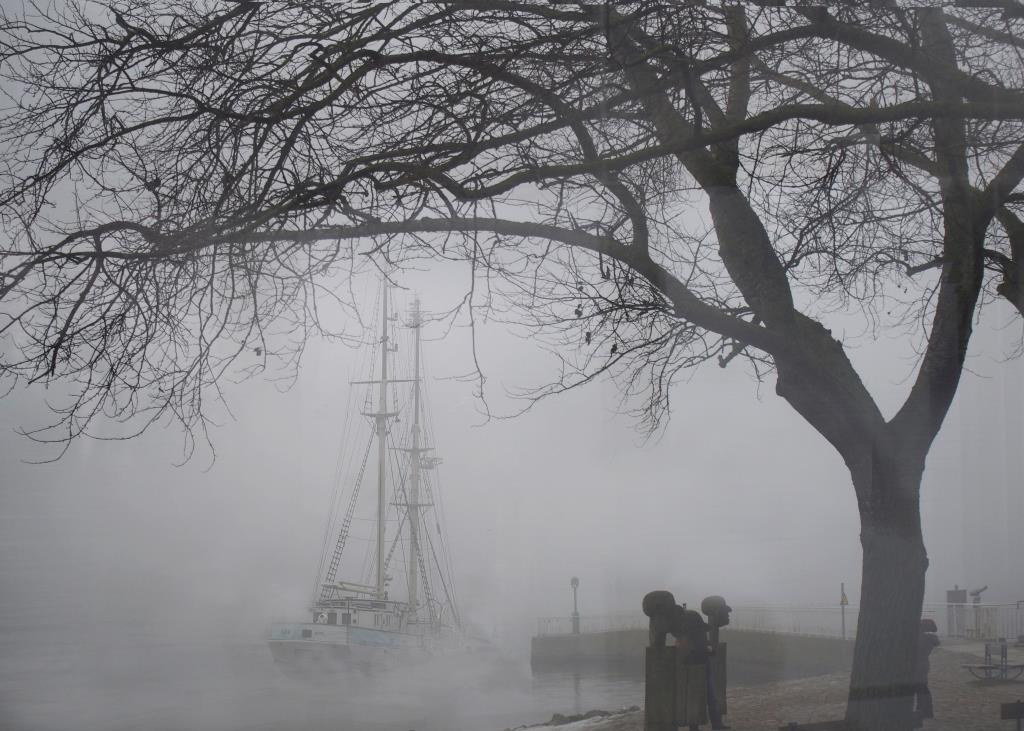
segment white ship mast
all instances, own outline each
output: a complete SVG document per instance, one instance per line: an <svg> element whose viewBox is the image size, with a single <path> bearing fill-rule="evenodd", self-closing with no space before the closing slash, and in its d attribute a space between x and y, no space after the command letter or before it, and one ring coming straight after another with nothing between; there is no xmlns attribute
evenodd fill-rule
<svg viewBox="0 0 1024 731"><path fill-rule="evenodd" d="M421 412L421 313L418 297L414 302L410 326L415 332L414 359L414 373L411 379L389 379L389 353L394 350L390 342L389 331L388 288L385 281L383 288L381 338L381 378L371 382L379 386L378 410L370 415L375 418L378 453L378 477L376 539L376 580L375 591L377 599L385 599L387 588L385 553L386 538L387 454L388 419L396 417L398 412L388 411L387 388L389 384L412 381L413 387L413 411L411 447L401 450L410 453L409 487L405 503L396 503L396 507L405 508L409 525L408 602L411 611L415 613L418 603L420 571L425 569L420 542L421 510L432 504L420 502L421 471L423 467L423 453L432 449L422 445ZM425 586L428 596L428 608L432 621L434 612L429 599L429 589Z"/></svg>
<svg viewBox="0 0 1024 731"><path fill-rule="evenodd" d="M414 301L411 325L415 332L414 351L413 414L410 474L410 485L407 506L410 536L408 575L408 600L411 610L415 612L417 605L417 583L420 562L419 553L419 526L420 518L419 491L421 458L420 427L420 346L421 318L418 297Z"/></svg>
<svg viewBox="0 0 1024 731"><path fill-rule="evenodd" d="M391 346L388 326L389 320L389 288L386 280L382 283L381 332L380 347L381 369L380 379L361 381L352 381L353 385L366 384L379 386L377 412L363 412L363 414L374 418L378 457L377 476L376 549L375 573L376 577L373 593L378 600L386 599L387 585L385 548L386 538L387 452L388 420L397 416L397 411L388 411L387 388L391 384L408 380L389 378L389 353L395 349ZM332 563L332 569L337 567L337 559ZM333 570L328 578L333 581ZM341 544L335 554L340 554Z"/></svg>
<svg viewBox="0 0 1024 731"><path fill-rule="evenodd" d="M382 302L381 371L378 410L374 415L376 419L376 434L378 446L378 479L376 545L376 595L378 599L383 599L385 595L385 520L386 498L386 455L387 419L394 414L387 413L388 356L389 348L388 325L388 288L385 280L383 285Z"/></svg>
<svg viewBox="0 0 1024 731"><path fill-rule="evenodd" d="M421 502L422 469L431 467L433 462L425 459L424 454L433 448L424 445L421 421L421 339L422 315L418 297L414 301L409 327L415 331L413 389L413 414L411 434L411 446L403 450L410 454L409 488L407 492L407 502L398 506L405 508L409 524L408 601L411 610L415 612L419 605L419 576L423 571L423 588L430 620L434 621L434 607L426 573L426 559L423 553L421 532L422 510L431 506L431 502Z"/></svg>

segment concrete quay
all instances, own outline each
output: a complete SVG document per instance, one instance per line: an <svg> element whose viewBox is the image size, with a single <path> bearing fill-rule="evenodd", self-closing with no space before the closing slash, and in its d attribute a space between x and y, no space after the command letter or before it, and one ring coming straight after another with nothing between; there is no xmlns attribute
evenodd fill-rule
<svg viewBox="0 0 1024 731"><path fill-rule="evenodd" d="M828 674L848 672L852 662L853 641L838 638L781 633L725 627L721 632L721 641L728 643L730 684L748 684L809 677ZM534 637L531 642L531 665L535 671L589 669L620 673L642 673L648 636L647 629L619 629L577 634L554 634Z"/></svg>

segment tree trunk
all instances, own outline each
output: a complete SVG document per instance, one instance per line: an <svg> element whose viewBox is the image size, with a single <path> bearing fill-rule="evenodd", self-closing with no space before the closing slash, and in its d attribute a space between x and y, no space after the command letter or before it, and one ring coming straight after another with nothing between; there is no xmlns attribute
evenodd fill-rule
<svg viewBox="0 0 1024 731"><path fill-rule="evenodd" d="M915 467L916 460L908 455L892 455L881 463L875 458L866 476L854 476L860 502L863 552L861 596L847 713L848 726L855 731L910 731L913 723L914 667L928 561L920 525L919 496L922 469Z"/></svg>

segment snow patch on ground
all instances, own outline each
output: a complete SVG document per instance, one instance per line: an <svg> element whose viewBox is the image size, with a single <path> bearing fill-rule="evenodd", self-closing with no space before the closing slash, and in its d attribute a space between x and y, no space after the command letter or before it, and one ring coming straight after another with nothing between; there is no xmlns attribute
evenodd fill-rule
<svg viewBox="0 0 1024 731"><path fill-rule="evenodd" d="M597 731L601 729L613 731L621 726L617 723L625 716L637 713L640 709L636 706L612 712L602 711L592 711L576 716L567 717L557 713L548 724L521 726L505 731Z"/></svg>

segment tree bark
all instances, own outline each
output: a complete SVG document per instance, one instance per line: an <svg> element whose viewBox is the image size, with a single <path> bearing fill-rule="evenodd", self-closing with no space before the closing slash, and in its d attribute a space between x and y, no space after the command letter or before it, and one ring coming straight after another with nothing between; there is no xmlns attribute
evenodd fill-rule
<svg viewBox="0 0 1024 731"><path fill-rule="evenodd" d="M847 721L851 731L909 731L913 726L914 667L928 561L921 529L919 499L923 462L912 455L891 454L881 457L876 450L862 474L853 469L860 507L863 556L861 598L847 711Z"/></svg>

